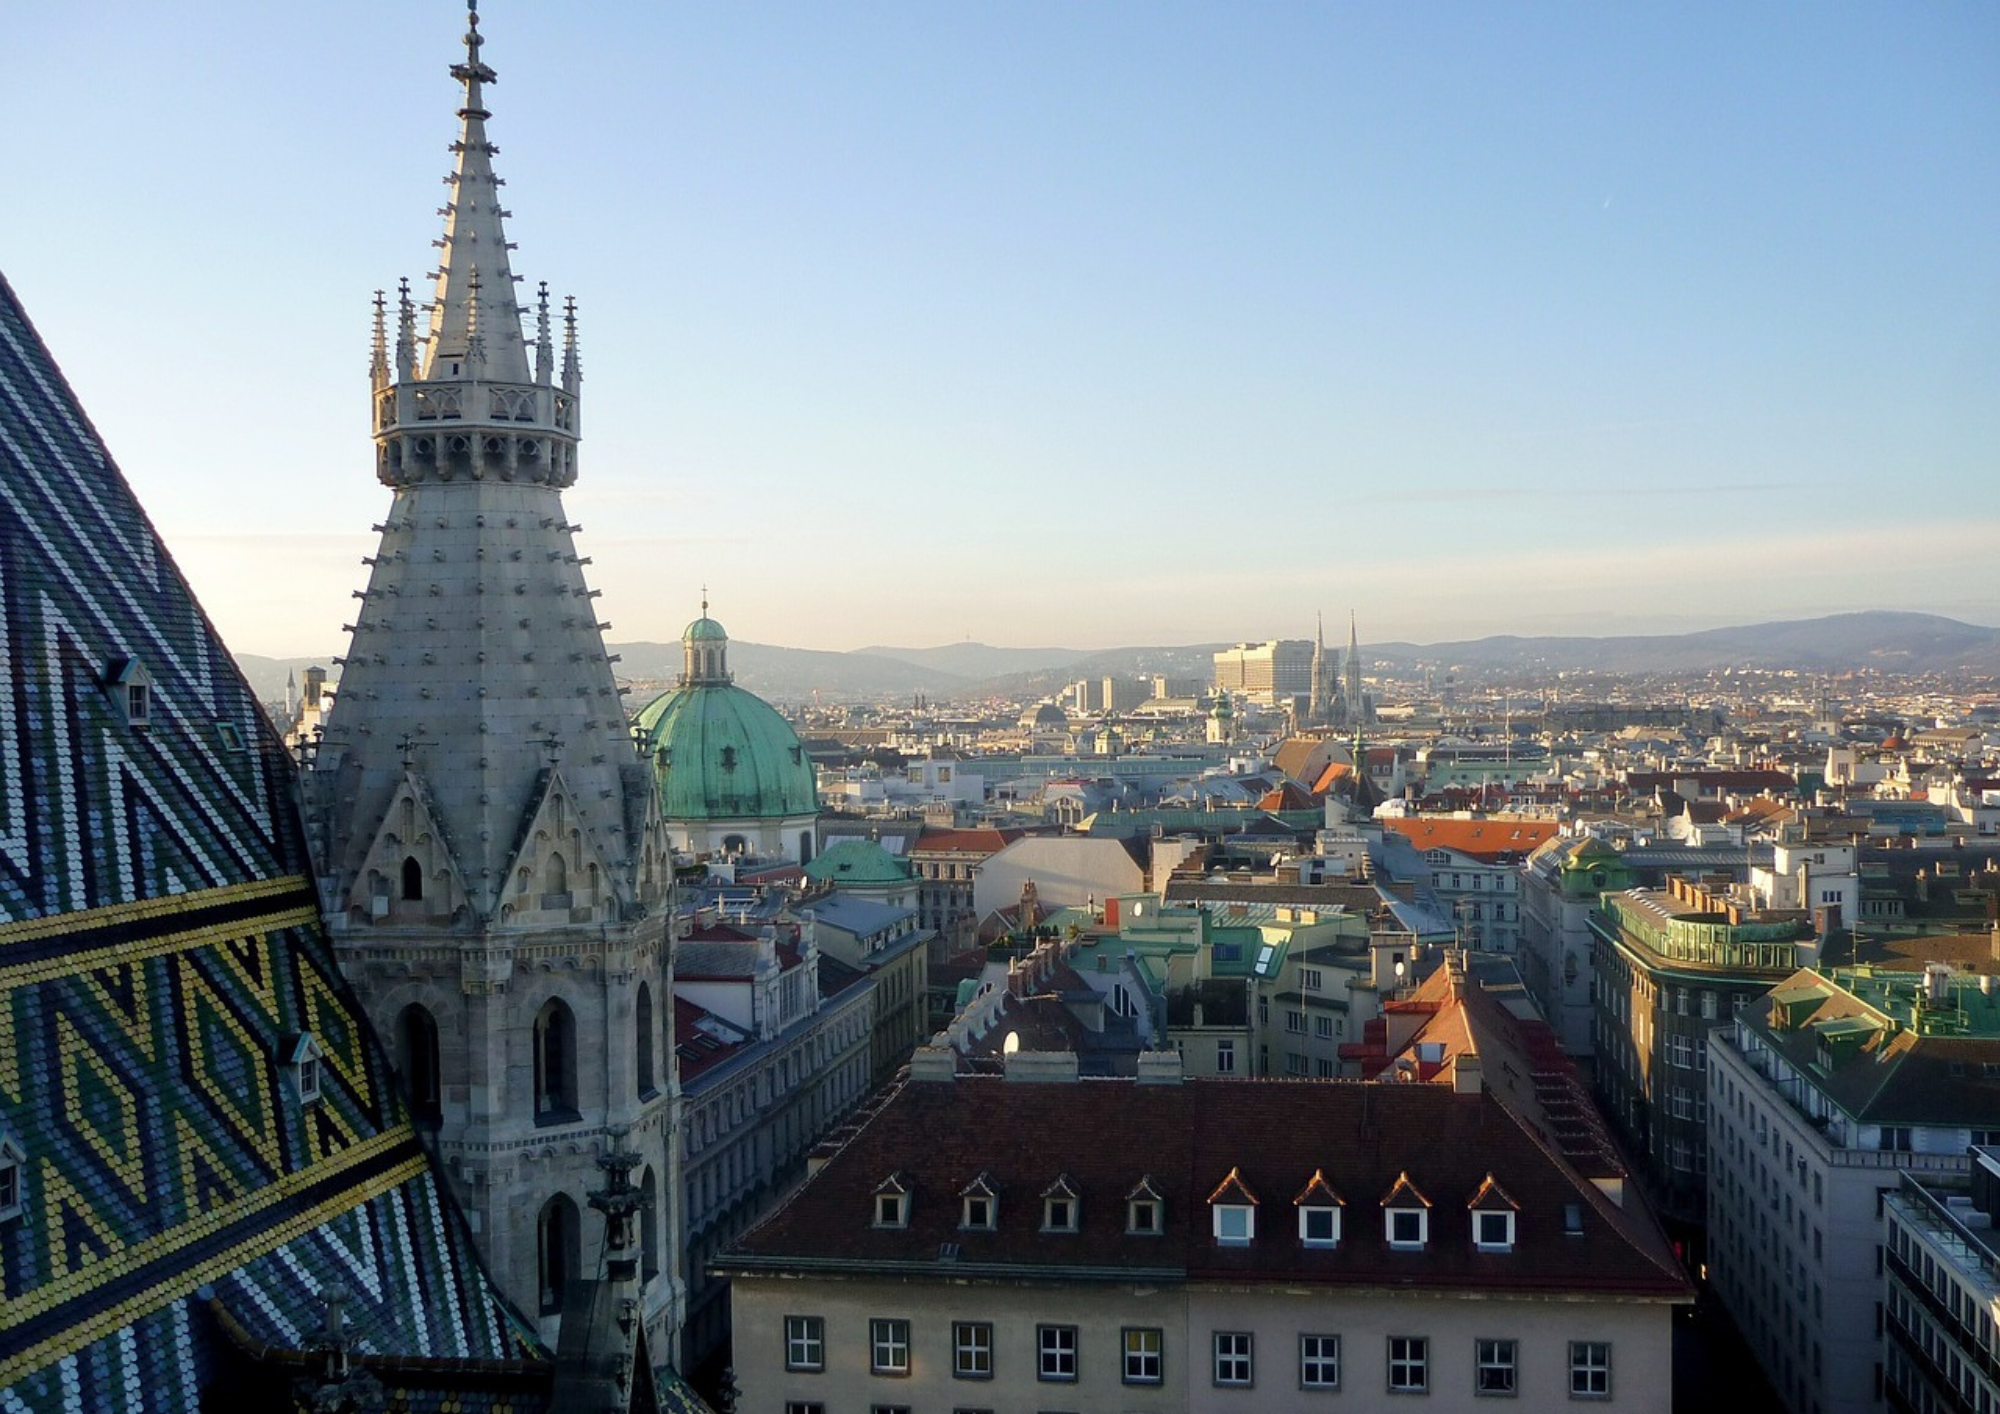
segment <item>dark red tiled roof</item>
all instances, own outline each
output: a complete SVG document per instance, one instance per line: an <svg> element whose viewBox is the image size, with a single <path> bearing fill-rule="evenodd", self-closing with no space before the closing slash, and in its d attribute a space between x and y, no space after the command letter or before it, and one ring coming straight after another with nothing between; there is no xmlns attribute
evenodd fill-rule
<svg viewBox="0 0 2000 1414"><path fill-rule="evenodd" d="M718 1264L725 1269L783 1271L791 1264L904 1273L1117 1275L1141 1268L1166 1278L1613 1294L1687 1300L1692 1292L1658 1228L1642 1209L1623 1210L1520 1124L1494 1096L1435 1085L1383 1085L1343 1081L1193 1080L1166 1086L1111 1079L1037 1084L963 1075L952 1081L907 1081L832 1160ZM1421 1252L1389 1250L1376 1212L1353 1211L1338 1247L1306 1248L1282 1196L1268 1204L1251 1243L1223 1248L1214 1243L1206 1199L1232 1177L1253 1194L1297 1194L1317 1174L1334 1189L1372 1203L1407 1180L1431 1202L1428 1246ZM1474 1249L1471 1206L1491 1177L1518 1206L1515 1247L1504 1253ZM1038 1195L1064 1173L1079 1193L1079 1231L1044 1233ZM961 1230L959 1192L983 1171L998 1192L992 1232ZM872 1227L874 1190L891 1173L900 1173L913 1194L906 1228ZM1125 1199L1146 1175L1164 1203L1161 1235L1127 1234ZM1571 1212L1581 1233L1565 1234Z"/></svg>
<svg viewBox="0 0 2000 1414"><path fill-rule="evenodd" d="M911 856L934 854L974 854L984 857L997 853L1008 844L1026 835L1025 829L945 829L924 831L908 849Z"/></svg>

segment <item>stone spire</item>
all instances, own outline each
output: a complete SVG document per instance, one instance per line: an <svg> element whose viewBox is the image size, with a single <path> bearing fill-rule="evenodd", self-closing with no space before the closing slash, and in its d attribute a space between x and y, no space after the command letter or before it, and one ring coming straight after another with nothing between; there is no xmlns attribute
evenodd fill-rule
<svg viewBox="0 0 2000 1414"><path fill-rule="evenodd" d="M1344 665L1344 693L1346 700L1346 709L1353 724L1358 725L1366 719L1366 707L1363 695L1362 674L1358 645L1358 631L1354 613L1350 610L1350 638Z"/></svg>
<svg viewBox="0 0 2000 1414"><path fill-rule="evenodd" d="M462 87L457 161L427 331L419 338L407 286L400 288L392 357L385 304L377 303L371 376L377 475L392 491L329 715L305 788L324 908L349 978L406 1076L429 1077L412 1102L437 1125L437 1144L496 1274L526 1312L576 1268L592 1136L626 1132L643 1159L659 1231L672 1232L679 1173L670 1138L678 1093L652 1057L671 1057L671 966L666 927L673 866L650 769L633 742L598 613L560 492L575 481L579 391L573 305L564 307L564 367L558 376L546 293L537 296L538 371L530 367L493 170L483 89L492 82L475 11L453 76ZM673 1325L681 1288L670 1277L647 1285L646 1319ZM529 1143L555 1127L564 1137L554 1148Z"/></svg>
<svg viewBox="0 0 2000 1414"><path fill-rule="evenodd" d="M484 103L483 86L497 82L497 73L480 58L483 44L474 0L464 41L468 58L449 71L463 86L459 139L451 146L456 158L453 172L444 179L451 193L441 212L445 219L428 336L424 343L420 377L428 382L457 379L477 318L484 318L488 376L498 381L524 383L531 381L508 252L514 247L506 240L499 188L504 184L492 168L498 148L486 138L485 124L491 115ZM480 283L477 272L483 271L487 308L476 313Z"/></svg>
<svg viewBox="0 0 2000 1414"><path fill-rule="evenodd" d="M414 790L449 856L450 878L436 878L425 900L474 927L502 925L537 895L575 891L526 888L519 879L522 813L560 784L575 802L564 868L596 880L594 907L615 914L640 906L648 888L641 825L646 773L631 743L593 602L558 494L576 475L576 391L535 380L524 345L485 128L484 85L493 82L474 10L465 39L467 61L450 68L463 87L458 163L429 331L415 349L409 296L402 294L394 382L389 381L385 302L376 300L373 382L378 476L397 490L344 658L339 703L327 724L321 770L342 773L329 809L325 880L345 891L345 907L367 913L386 886L376 838L395 801Z"/></svg>

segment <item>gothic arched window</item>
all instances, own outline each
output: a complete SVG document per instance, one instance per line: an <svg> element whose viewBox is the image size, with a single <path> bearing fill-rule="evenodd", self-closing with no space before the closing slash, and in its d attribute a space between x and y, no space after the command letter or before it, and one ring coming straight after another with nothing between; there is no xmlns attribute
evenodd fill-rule
<svg viewBox="0 0 2000 1414"><path fill-rule="evenodd" d="M576 1033L573 1013L561 999L551 998L537 1016L534 1029L534 1111L537 1122L562 1122L576 1117L578 1110L576 1076Z"/></svg>
<svg viewBox="0 0 2000 1414"><path fill-rule="evenodd" d="M650 986L642 980L637 993L635 1028L636 1032L637 1088L640 1095L651 1095L656 1089L654 1074L654 1018Z"/></svg>
<svg viewBox="0 0 2000 1414"><path fill-rule="evenodd" d="M659 1186L653 1169L649 1165L643 1172L641 1183L643 1198L640 1214L641 1230L642 1280L650 1281L661 1271Z"/></svg>
<svg viewBox="0 0 2000 1414"><path fill-rule="evenodd" d="M401 867L401 898L406 901L421 901L424 896L424 884L422 867L416 857L405 857Z"/></svg>
<svg viewBox="0 0 2000 1414"><path fill-rule="evenodd" d="M562 1309L564 1295L570 1283L578 1277L581 1263L579 1214L575 1204L566 1195L557 1194L542 1207L538 1221L537 1241L539 1302L542 1315L555 1314Z"/></svg>
<svg viewBox="0 0 2000 1414"><path fill-rule="evenodd" d="M441 1084L438 1028L432 1013L421 1004L411 1003L399 1014L396 1025L396 1046L397 1062L413 1117L419 1123L436 1124L441 1117Z"/></svg>

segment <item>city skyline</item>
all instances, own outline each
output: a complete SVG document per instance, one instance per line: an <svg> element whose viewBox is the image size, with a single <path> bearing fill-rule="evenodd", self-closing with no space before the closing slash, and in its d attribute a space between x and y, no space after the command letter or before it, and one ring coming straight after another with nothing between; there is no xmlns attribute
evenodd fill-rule
<svg viewBox="0 0 2000 1414"><path fill-rule="evenodd" d="M1990 12L1605 14L1571 7L1505 14L1114 5L1072 10L538 9L503 0L483 12L517 272L579 298L586 380L581 478L567 500L615 639L672 639L708 593L737 638L820 648L960 642L1078 647L1307 635L1315 611L1360 613L1364 640L1665 631L1883 607L2000 623L1988 560L2000 517L1989 452L2000 429L2000 280L1987 257L2000 226L2000 99L1984 76L2000 27ZM465 20L458 5L354 5L331 17L227 2L195 16L114 4L89 19L38 11L13 26L22 71L0 102L22 144L0 257L229 646L276 656L337 651L388 494L372 477L365 353L372 292L427 271L456 99L442 63Z"/></svg>

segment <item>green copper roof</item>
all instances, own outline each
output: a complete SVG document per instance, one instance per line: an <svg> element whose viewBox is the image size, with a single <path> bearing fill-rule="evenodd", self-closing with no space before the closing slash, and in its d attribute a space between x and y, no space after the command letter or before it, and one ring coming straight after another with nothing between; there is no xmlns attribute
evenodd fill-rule
<svg viewBox="0 0 2000 1414"><path fill-rule="evenodd" d="M818 809L814 772L793 729L775 710L747 690L728 684L705 684L679 687L648 704L639 714L635 726L652 759L661 794L662 813L667 820L769 819L814 814Z"/></svg>
<svg viewBox="0 0 2000 1414"><path fill-rule="evenodd" d="M727 634L719 622L705 616L690 623L684 631L682 638L683 642L694 642L727 641Z"/></svg>
<svg viewBox="0 0 2000 1414"><path fill-rule="evenodd" d="M805 872L814 882L831 882L838 887L862 887L903 882L912 878L909 865L873 840L849 838L832 842L806 867Z"/></svg>

